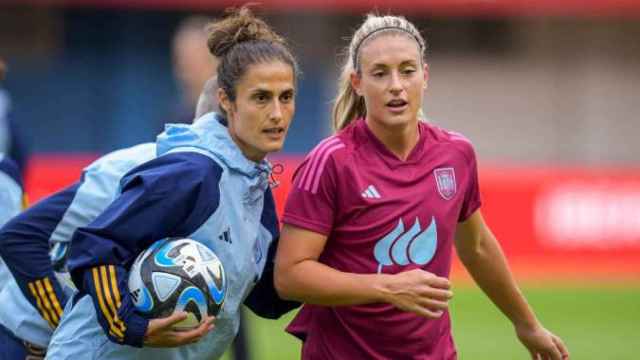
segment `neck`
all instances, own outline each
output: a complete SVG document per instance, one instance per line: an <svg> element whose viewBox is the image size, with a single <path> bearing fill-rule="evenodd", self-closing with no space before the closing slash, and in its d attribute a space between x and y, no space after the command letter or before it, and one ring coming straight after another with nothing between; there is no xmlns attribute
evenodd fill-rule
<svg viewBox="0 0 640 360"><path fill-rule="evenodd" d="M237 137L235 133L231 131L229 131L231 137L233 141L240 150L244 157L253 162L258 164L266 157L266 153L261 152L254 149L250 146Z"/></svg>
<svg viewBox="0 0 640 360"><path fill-rule="evenodd" d="M249 160L257 164L259 164L266 156L266 154L255 150L246 144L242 143L239 139L234 139L234 141L241 151L244 156L245 157Z"/></svg>
<svg viewBox="0 0 640 360"><path fill-rule="evenodd" d="M417 120L405 124L401 124L393 126L387 126L379 122L373 121L368 116L365 120L367 125L376 138L382 142L386 148L403 161L407 159L419 140L419 133Z"/></svg>

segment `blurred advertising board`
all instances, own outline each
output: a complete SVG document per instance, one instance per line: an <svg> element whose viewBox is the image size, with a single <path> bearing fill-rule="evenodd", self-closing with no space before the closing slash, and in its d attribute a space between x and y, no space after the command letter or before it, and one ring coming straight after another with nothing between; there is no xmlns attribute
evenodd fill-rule
<svg viewBox="0 0 640 360"><path fill-rule="evenodd" d="M483 204L482 209L485 219L500 242L517 277L554 280L569 279L592 281L640 281L640 169L616 168L547 167L543 166L517 167L481 164L480 179ZM98 156L94 155L38 155L30 163L26 184L32 202L77 180L83 167ZM278 211L282 213L284 202L291 185L291 179L302 158L298 156L278 156L271 159L274 166L273 180L278 183L274 190ZM460 273L460 265L456 263L454 273Z"/></svg>

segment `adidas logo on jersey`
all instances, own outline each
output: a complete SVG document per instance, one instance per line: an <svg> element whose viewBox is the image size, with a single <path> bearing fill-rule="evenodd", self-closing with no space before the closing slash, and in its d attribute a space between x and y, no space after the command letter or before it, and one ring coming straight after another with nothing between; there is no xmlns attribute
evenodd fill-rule
<svg viewBox="0 0 640 360"><path fill-rule="evenodd" d="M373 185L369 185L366 190L362 192L361 196L364 198L374 198L378 199L382 197L381 196L377 190Z"/></svg>
<svg viewBox="0 0 640 360"><path fill-rule="evenodd" d="M226 229L223 233L218 236L218 239L227 243L232 244L232 240L230 236L230 229Z"/></svg>

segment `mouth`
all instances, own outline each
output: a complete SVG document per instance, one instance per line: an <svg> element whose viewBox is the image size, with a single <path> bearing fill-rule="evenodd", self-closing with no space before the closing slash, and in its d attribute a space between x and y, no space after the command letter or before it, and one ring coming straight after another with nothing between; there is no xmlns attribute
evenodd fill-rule
<svg viewBox="0 0 640 360"><path fill-rule="evenodd" d="M406 100L400 99L394 99L386 103L386 107L389 108L390 111L395 112L402 112L408 107L408 103Z"/></svg>
<svg viewBox="0 0 640 360"><path fill-rule="evenodd" d="M285 128L283 127L270 127L272 128L267 128L262 130L262 133L266 135L271 138L278 138L278 139L283 136L285 132Z"/></svg>

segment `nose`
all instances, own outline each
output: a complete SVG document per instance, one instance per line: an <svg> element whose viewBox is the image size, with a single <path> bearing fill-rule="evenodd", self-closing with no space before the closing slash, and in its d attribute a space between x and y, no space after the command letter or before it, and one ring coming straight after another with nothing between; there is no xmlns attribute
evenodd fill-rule
<svg viewBox="0 0 640 360"><path fill-rule="evenodd" d="M390 79L389 90L394 94L396 94L400 93L403 89L399 73L395 71L394 70L391 74Z"/></svg>
<svg viewBox="0 0 640 360"><path fill-rule="evenodd" d="M283 118L282 107L283 106L281 102L277 99L276 99L273 106L272 110L270 114L270 120L276 123L280 122Z"/></svg>

